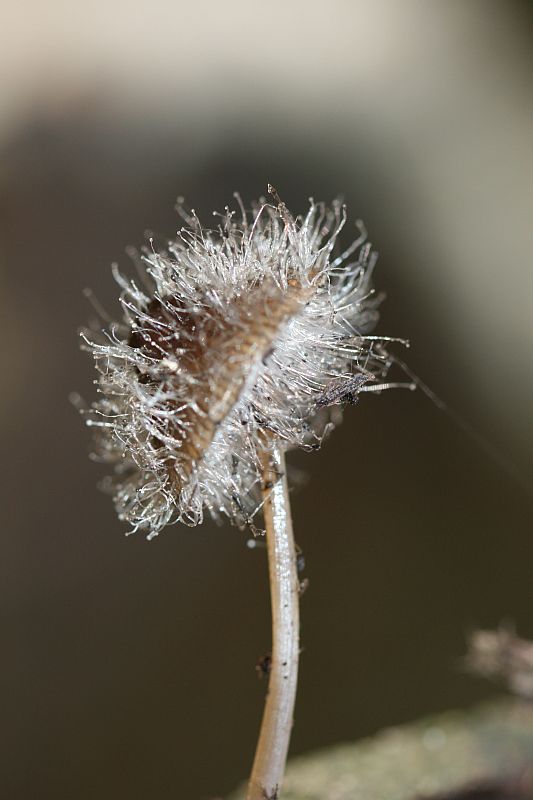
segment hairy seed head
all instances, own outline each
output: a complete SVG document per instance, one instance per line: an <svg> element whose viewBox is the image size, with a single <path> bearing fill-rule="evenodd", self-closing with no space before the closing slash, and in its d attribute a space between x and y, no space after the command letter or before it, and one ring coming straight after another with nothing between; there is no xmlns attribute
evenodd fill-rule
<svg viewBox="0 0 533 800"><path fill-rule="evenodd" d="M238 198L238 212L227 209L215 231L202 228L195 214L178 207L186 224L162 253L147 249L143 257L143 288L114 271L121 290L122 320L101 333L83 332L85 346L95 358L100 396L88 412L87 423L96 428L96 457L115 465L111 485L119 517L153 537L168 523L200 524L206 508L216 519L224 515L237 525L250 524L261 503L260 452L279 442L286 448L316 449L339 417L339 404L355 401L360 392L378 388L390 363L380 338L367 336L377 319L377 301L371 290L371 274L376 260L361 226L359 238L343 252L336 254L337 239L346 219L344 206L335 201L330 208L311 201L307 216L293 218L272 189L276 205L261 201L248 214Z"/></svg>

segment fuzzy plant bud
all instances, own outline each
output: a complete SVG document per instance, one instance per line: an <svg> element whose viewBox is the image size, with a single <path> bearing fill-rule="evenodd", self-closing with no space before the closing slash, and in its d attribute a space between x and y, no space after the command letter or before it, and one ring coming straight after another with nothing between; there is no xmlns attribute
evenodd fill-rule
<svg viewBox="0 0 533 800"><path fill-rule="evenodd" d="M227 209L212 230L202 227L195 213L178 208L185 224L163 252L147 249L142 260L143 286L114 270L121 292L122 320L102 332L83 332L84 343L95 359L100 397L87 413L87 424L96 428L96 457L113 465L111 485L117 512L134 529L156 536L166 524L181 522L194 526L202 522L205 509L215 518L226 517L239 526L250 524L261 503L262 470L261 454L273 447L315 449L340 417L340 404L356 401L359 392L382 388L389 360L381 338L368 336L377 319L377 302L370 284L376 258L360 226L358 238L342 253L336 245L347 216L340 201L329 207L311 201L307 215L293 218L270 186L273 204L262 200L247 213L237 195L237 211Z"/></svg>

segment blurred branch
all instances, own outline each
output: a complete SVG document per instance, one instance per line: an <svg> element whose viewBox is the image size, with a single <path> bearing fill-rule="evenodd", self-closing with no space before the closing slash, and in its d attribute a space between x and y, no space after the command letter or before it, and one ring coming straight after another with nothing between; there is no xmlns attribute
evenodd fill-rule
<svg viewBox="0 0 533 800"><path fill-rule="evenodd" d="M496 630L475 630L469 638L468 646L468 653L465 660L465 667L472 673L493 680L500 681L513 694L528 700L533 700L533 642L519 638L510 624L503 624Z"/></svg>
<svg viewBox="0 0 533 800"><path fill-rule="evenodd" d="M337 746L292 760L289 764L280 800L414 800L418 798L464 798L470 800L507 800L533 797L533 705L512 699L503 700L465 711L448 712L413 724L386 730L374 737L358 743ZM242 800L242 789L230 800Z"/></svg>

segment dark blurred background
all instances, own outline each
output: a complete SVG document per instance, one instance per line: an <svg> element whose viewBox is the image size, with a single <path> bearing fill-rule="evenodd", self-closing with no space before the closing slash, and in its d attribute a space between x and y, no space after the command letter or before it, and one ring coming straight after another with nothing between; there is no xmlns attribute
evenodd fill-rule
<svg viewBox="0 0 533 800"><path fill-rule="evenodd" d="M95 488L103 472L88 459L91 437L67 398L73 389L92 399L94 370L79 348L77 329L93 315L82 292L89 285L105 307L117 314L117 292L108 267L115 260L128 270L127 245L142 245L147 230L171 237L179 225L173 205L180 194L207 219L239 190L248 201L275 185L293 212L306 211L308 198L346 197L352 219L363 218L380 255L375 284L387 293L378 332L411 339L408 364L517 468L514 478L422 394L398 391L364 397L320 453L290 459L308 480L293 492L296 536L305 554L310 586L303 599L301 677L292 747L293 754L370 734L377 729L441 709L467 705L495 691L464 675L458 665L469 629L514 619L521 635L533 637L532 568L532 351L533 19L529 3L403 0L314 2L140 3L123 0L93 3L32 0L3 8L4 41L0 53L0 179L2 504L1 615L2 619L0 797L15 800L143 798L203 800L224 794L247 776L266 690L253 667L271 645L266 553L246 548L246 535L229 527L171 528L154 541L125 536L109 499Z"/></svg>

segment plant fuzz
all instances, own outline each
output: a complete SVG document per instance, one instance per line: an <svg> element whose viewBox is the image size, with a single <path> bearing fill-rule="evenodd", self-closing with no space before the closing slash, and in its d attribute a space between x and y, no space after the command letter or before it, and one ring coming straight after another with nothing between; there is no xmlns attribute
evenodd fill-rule
<svg viewBox="0 0 533 800"><path fill-rule="evenodd" d="M277 205L260 202L248 214L239 200L239 212L225 210L215 231L202 228L194 212L179 211L186 224L163 252L145 251L142 288L113 269L121 291L122 320L103 332L84 331L83 338L97 365L99 398L88 412L87 424L96 429L95 458L114 466L109 485L120 520L152 537L168 524L179 522L194 526L201 523L206 509L216 518L225 517L238 526L249 525L262 503L260 452L278 441L285 448L316 449L340 417L339 404L356 401L358 393L378 388L390 363L380 338L366 336L377 320L377 301L371 290L371 275L376 259L361 227L359 239L335 258L332 254L347 216L339 201L330 208L312 201L306 216L294 219L272 189Z"/></svg>

